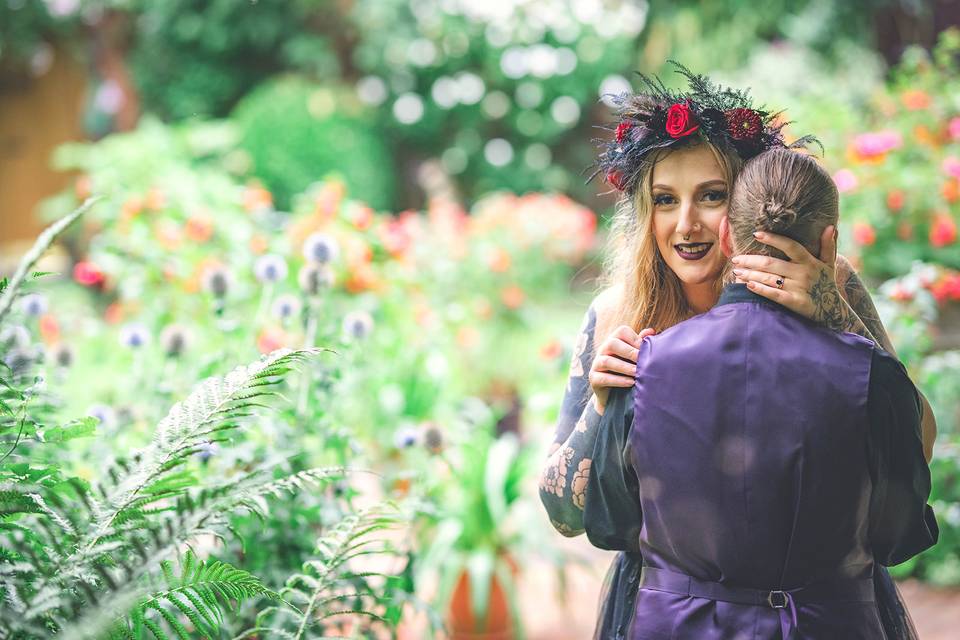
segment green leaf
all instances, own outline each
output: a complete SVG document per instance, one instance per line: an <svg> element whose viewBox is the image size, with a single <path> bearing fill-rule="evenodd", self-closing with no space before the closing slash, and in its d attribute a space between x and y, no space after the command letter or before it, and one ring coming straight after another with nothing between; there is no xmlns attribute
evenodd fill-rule
<svg viewBox="0 0 960 640"><path fill-rule="evenodd" d="M88 416L71 421L71 422L63 426L48 427L40 430L37 435L41 442L52 443L60 443L77 438L95 435L96 427L98 423L96 418Z"/></svg>

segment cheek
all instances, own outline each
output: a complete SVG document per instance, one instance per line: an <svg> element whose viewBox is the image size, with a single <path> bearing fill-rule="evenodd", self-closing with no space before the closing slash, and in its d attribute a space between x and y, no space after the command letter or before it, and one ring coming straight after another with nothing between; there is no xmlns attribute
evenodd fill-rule
<svg viewBox="0 0 960 640"><path fill-rule="evenodd" d="M706 229L710 231L714 236L719 237L721 220L727 215L728 208L726 205L712 209L702 214L701 219L702 223Z"/></svg>

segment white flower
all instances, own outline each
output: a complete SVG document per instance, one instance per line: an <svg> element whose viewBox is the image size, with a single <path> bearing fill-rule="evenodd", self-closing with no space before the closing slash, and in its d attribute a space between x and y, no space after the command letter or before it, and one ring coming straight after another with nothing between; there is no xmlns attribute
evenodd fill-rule
<svg viewBox="0 0 960 640"><path fill-rule="evenodd" d="M302 304L299 298L291 294L285 294L278 297L274 302L272 308L273 315L280 319L285 320L295 316L301 312Z"/></svg>
<svg viewBox="0 0 960 640"><path fill-rule="evenodd" d="M339 246L335 238L328 234L319 232L311 234L304 242L303 247L303 254L306 260L320 264L325 264L336 260L339 254Z"/></svg>
<svg viewBox="0 0 960 640"><path fill-rule="evenodd" d="M283 257L275 254L267 254L257 259L254 265L254 272L258 280L264 283L281 281L287 276L288 270L287 264Z"/></svg>
<svg viewBox="0 0 960 640"><path fill-rule="evenodd" d="M148 328L143 323L130 323L121 328L119 340L121 344L127 347L135 349L145 346L149 342L150 336Z"/></svg>
<svg viewBox="0 0 960 640"><path fill-rule="evenodd" d="M343 324L343 333L349 339L363 340L369 336L373 329L374 323L372 316L365 311L355 311L349 313L344 317Z"/></svg>
<svg viewBox="0 0 960 640"><path fill-rule="evenodd" d="M47 312L48 306L47 298L41 294L37 293L31 293L24 296L21 300L21 309L27 316L37 317L42 315Z"/></svg>

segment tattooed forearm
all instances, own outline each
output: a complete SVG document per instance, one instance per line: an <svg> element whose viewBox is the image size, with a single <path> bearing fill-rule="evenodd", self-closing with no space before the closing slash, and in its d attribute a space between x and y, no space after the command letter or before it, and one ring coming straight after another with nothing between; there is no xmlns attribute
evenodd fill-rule
<svg viewBox="0 0 960 640"><path fill-rule="evenodd" d="M567 439L561 443L555 443L541 474L539 490L541 500L552 522L559 532L566 536L576 536L584 532L583 517L584 503L593 449L595 445L601 417L592 402L588 402L581 417Z"/></svg>
<svg viewBox="0 0 960 640"><path fill-rule="evenodd" d="M586 314L579 334L574 344L567 387L562 403L553 443L540 477L539 494L552 522L559 532L566 536L575 536L583 532L582 512L588 474L595 438L591 431L591 427L599 424L600 417L590 400L592 393L588 378L591 363L596 322L595 308L592 304Z"/></svg>
<svg viewBox="0 0 960 640"><path fill-rule="evenodd" d="M872 339L890 354L896 356L896 353L869 293L857 274L853 271L846 280L843 286L843 292L850 307L870 335L866 336Z"/></svg>

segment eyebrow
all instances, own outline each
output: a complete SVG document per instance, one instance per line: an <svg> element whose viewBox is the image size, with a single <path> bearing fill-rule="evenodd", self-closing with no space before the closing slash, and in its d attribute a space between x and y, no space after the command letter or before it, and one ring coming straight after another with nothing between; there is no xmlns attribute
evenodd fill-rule
<svg viewBox="0 0 960 640"><path fill-rule="evenodd" d="M702 189L710 186L719 185L726 186L726 181L722 179L717 179L702 183L697 185L696 189ZM653 189L671 190L672 188L671 186L659 184L655 184L650 188Z"/></svg>

